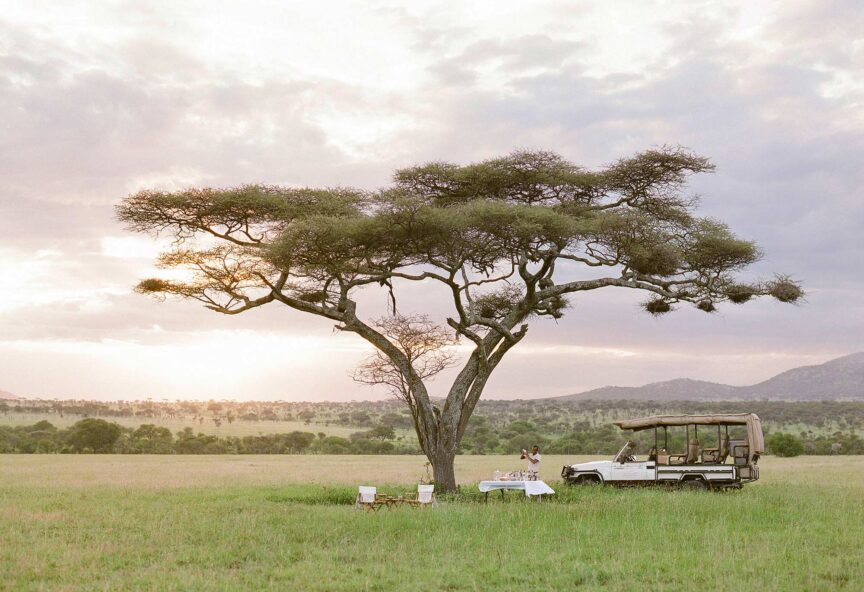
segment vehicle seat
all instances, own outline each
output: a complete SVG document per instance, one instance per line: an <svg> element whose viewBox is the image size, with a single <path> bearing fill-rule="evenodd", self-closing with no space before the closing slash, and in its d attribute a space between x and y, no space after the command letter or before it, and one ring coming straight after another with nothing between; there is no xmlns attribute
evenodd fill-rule
<svg viewBox="0 0 864 592"><path fill-rule="evenodd" d="M695 438L690 440L690 442L688 446L688 450L685 461L684 460L685 464L689 464L696 463L700 456L700 450L699 441Z"/></svg>
<svg viewBox="0 0 864 592"><path fill-rule="evenodd" d="M661 448L657 453L656 462L659 465L670 465L670 456L665 448Z"/></svg>
<svg viewBox="0 0 864 592"><path fill-rule="evenodd" d="M718 448L705 448L702 453L702 463L724 463L729 453L729 445L728 436L725 434L721 434Z"/></svg>
<svg viewBox="0 0 864 592"><path fill-rule="evenodd" d="M745 438L740 440L731 440L729 444L734 461L734 464L739 465L746 465L749 457L749 443Z"/></svg>
<svg viewBox="0 0 864 592"><path fill-rule="evenodd" d="M683 454L672 454L668 456L668 464L672 465L675 464L685 464L688 454L687 453Z"/></svg>
<svg viewBox="0 0 864 592"><path fill-rule="evenodd" d="M724 433L725 434L721 434L720 447L719 459L718 463L725 463L729 455L730 448L729 443L729 439L728 435Z"/></svg>

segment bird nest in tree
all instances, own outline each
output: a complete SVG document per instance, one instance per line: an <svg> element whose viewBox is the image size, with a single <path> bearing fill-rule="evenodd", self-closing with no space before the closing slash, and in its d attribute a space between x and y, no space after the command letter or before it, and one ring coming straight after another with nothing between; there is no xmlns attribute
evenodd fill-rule
<svg viewBox="0 0 864 592"><path fill-rule="evenodd" d="M708 313L715 312L716 308L714 304L711 300L705 299L697 303L696 307L700 310Z"/></svg>
<svg viewBox="0 0 864 592"><path fill-rule="evenodd" d="M736 304L744 304L756 295L756 289L751 286L741 284L737 284L729 287L726 291L726 295L730 301Z"/></svg>
<svg viewBox="0 0 864 592"><path fill-rule="evenodd" d="M521 290L515 286L508 286L493 292L474 298L474 310L481 316L487 318L500 318L514 306L523 295Z"/></svg>
<svg viewBox="0 0 864 592"><path fill-rule="evenodd" d="M169 286L169 282L165 280L153 278L140 281L137 287L137 290L142 293L157 293L165 291Z"/></svg>
<svg viewBox="0 0 864 592"><path fill-rule="evenodd" d="M310 303L316 303L325 302L327 295L327 293L323 291L310 291L308 292L303 292L298 294L297 297L299 300Z"/></svg>
<svg viewBox="0 0 864 592"><path fill-rule="evenodd" d="M645 310L649 313L656 315L664 314L670 312L672 309L671 305L665 300L659 298L650 300L642 305Z"/></svg>
<svg viewBox="0 0 864 592"><path fill-rule="evenodd" d="M803 291L797 284L790 280L786 279L780 279L772 284L770 288L769 294L778 300L787 303L796 301L803 296Z"/></svg>

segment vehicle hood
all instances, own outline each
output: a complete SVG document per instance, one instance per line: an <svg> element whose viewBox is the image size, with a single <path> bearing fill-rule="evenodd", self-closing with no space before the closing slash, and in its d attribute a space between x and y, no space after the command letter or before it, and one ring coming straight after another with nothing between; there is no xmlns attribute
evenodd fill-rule
<svg viewBox="0 0 864 592"><path fill-rule="evenodd" d="M581 471L588 470L593 470L598 469L602 467L607 467L612 465L614 461L606 460L601 461L595 461L570 465L573 469Z"/></svg>

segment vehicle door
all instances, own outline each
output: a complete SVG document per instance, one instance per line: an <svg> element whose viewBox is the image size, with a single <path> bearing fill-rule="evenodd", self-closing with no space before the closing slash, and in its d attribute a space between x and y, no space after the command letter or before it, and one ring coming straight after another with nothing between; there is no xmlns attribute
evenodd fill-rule
<svg viewBox="0 0 864 592"><path fill-rule="evenodd" d="M636 462L613 463L607 480L612 481L654 481L656 474L656 461L634 461Z"/></svg>

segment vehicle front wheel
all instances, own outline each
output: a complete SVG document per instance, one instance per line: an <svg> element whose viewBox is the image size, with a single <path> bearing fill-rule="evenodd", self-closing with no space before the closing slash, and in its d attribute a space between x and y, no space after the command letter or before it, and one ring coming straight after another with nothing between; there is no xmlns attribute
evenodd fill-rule
<svg viewBox="0 0 864 592"><path fill-rule="evenodd" d="M708 484L704 480L700 479L689 479L691 480L683 481L680 485L681 490L693 491L706 491L708 488Z"/></svg>
<svg viewBox="0 0 864 592"><path fill-rule="evenodd" d="M571 483L575 485L588 486L594 486L602 484L600 478L596 475L581 475L574 479Z"/></svg>

